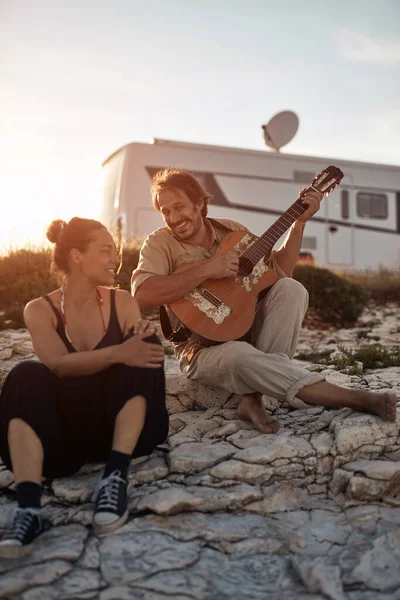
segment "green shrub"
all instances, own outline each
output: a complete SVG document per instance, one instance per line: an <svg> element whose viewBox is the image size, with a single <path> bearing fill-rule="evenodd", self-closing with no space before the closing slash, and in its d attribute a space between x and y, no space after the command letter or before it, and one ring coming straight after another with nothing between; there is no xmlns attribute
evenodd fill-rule
<svg viewBox="0 0 400 600"><path fill-rule="evenodd" d="M4 327L7 320L11 320L13 328L24 327L22 313L27 302L37 297L50 292L57 287L57 282L50 272L51 254L50 249L20 249L11 251L8 255L0 256L0 310L5 314L1 317L0 328Z"/></svg>
<svg viewBox="0 0 400 600"><path fill-rule="evenodd" d="M370 344L372 345L361 346L354 349L350 349L340 346L337 348L342 352L343 358L344 366L354 366L358 360L362 362L365 369L369 369L384 368L394 366L400 366L400 349L397 347L385 347L380 344ZM344 368L338 358L336 362L334 361L330 362L339 368Z"/></svg>
<svg viewBox="0 0 400 600"><path fill-rule="evenodd" d="M296 265L293 276L296 280L303 284L309 293L309 305L316 310L322 320L337 327L346 327L353 326L367 304L368 298L367 294L358 286L340 277L328 269L320 268L309 265Z"/></svg>

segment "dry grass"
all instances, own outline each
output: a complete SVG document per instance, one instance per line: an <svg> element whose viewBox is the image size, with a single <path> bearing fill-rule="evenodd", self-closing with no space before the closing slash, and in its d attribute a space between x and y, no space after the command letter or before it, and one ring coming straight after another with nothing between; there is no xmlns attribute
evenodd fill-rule
<svg viewBox="0 0 400 600"><path fill-rule="evenodd" d="M350 349L338 344L339 353L336 353L334 349L321 352L307 352L299 353L295 358L327 366L333 366L339 370L345 370L352 375L351 369L357 367L357 363L360 361L365 369L373 369L400 366L400 348L396 346L392 347L386 347L380 344L370 344L368 345L361 345L355 348ZM357 369L353 372L358 372Z"/></svg>
<svg viewBox="0 0 400 600"><path fill-rule="evenodd" d="M395 302L400 304L400 269L396 270L391 270L384 267L374 270L367 269L362 271L337 271L338 275L354 284L359 285L369 296L373 300L378 303Z"/></svg>

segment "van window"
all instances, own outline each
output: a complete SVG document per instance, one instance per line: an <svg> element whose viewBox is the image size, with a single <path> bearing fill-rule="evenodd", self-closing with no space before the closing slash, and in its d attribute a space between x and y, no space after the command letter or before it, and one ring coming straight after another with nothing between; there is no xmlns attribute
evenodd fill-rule
<svg viewBox="0 0 400 600"><path fill-rule="evenodd" d="M342 219L349 219L349 191L347 190L342 190L341 193L341 215Z"/></svg>
<svg viewBox="0 0 400 600"><path fill-rule="evenodd" d="M388 215L388 200L386 194L358 192L356 197L357 215L362 218L381 219L387 219Z"/></svg>

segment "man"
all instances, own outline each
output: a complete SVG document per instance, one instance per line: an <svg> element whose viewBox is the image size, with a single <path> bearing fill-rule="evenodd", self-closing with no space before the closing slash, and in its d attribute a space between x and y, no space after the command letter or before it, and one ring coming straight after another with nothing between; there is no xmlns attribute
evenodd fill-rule
<svg viewBox="0 0 400 600"><path fill-rule="evenodd" d="M263 433L277 432L280 424L267 413L262 402L262 394L272 396L297 408L316 404L331 407L345 406L378 414L385 420L392 421L396 420L396 396L392 393L379 394L360 390L351 390L328 383L321 374L308 371L292 363L301 325L308 306L308 293L302 285L291 278L299 254L305 224L319 209L323 194L313 190L304 195L305 212L293 223L281 248L271 254L267 264L278 273L278 280L259 303L257 313L247 341L231 341L207 347L193 335L187 341L175 343L175 350L181 369L186 376L213 387L220 387L242 396L236 413L241 420L251 420L256 428ZM152 186L153 203L164 219L165 225L148 236L141 249L138 267L132 274L132 293L138 301L141 310L167 304L181 297L208 279L237 277L239 260L235 253L215 256L218 245L226 234L232 231L247 231L245 227L231 220L206 218L210 195L191 174L181 170L167 169L156 174ZM180 273L175 273L183 264L205 261Z"/></svg>

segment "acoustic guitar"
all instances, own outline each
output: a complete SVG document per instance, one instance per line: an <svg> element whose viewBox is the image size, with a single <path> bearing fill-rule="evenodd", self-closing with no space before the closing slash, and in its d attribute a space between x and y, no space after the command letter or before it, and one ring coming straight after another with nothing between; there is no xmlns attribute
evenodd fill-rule
<svg viewBox="0 0 400 600"><path fill-rule="evenodd" d="M307 208L302 202L304 195L312 189L328 195L338 186L343 176L342 170L330 165L314 178L310 186L276 221L261 237L242 231L229 233L224 237L215 254L236 253L239 257L239 269L236 278L208 279L195 289L169 304L171 311L186 327L199 336L215 342L222 342L239 339L245 335L251 327L255 316L257 298L260 292L273 285L278 277L277 273L266 264L275 243ZM205 261L182 266L176 273L192 268Z"/></svg>

